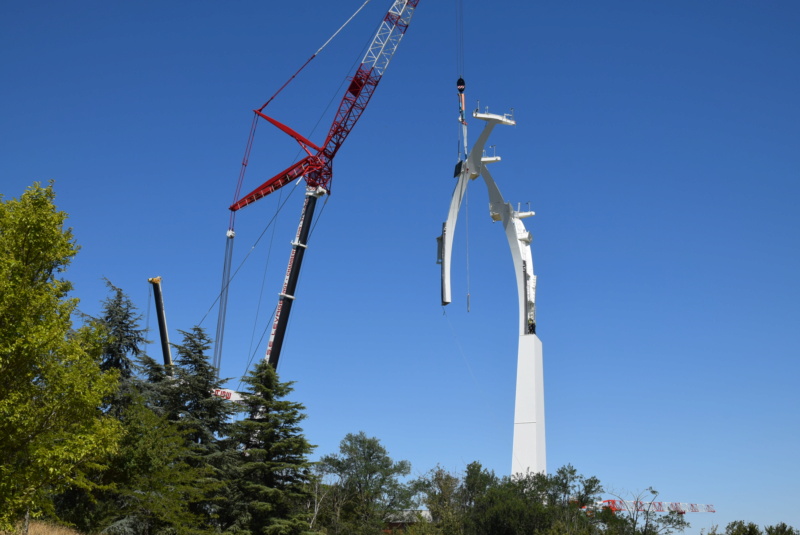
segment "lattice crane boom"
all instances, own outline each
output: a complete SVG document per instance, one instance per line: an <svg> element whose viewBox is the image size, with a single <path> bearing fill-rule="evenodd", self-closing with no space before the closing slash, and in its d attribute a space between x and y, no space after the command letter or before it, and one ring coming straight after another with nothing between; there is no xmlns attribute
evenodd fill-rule
<svg viewBox="0 0 800 535"><path fill-rule="evenodd" d="M605 507L615 512L659 512L664 513L675 512L682 514L693 512L708 512L712 513L716 512L714 506L709 504L699 504L680 502L664 502L656 501L652 502L623 500L619 499L612 499L599 502L596 505L601 508Z"/></svg>
<svg viewBox="0 0 800 535"><path fill-rule="evenodd" d="M395 0L383 20L364 57L342 98L326 139L322 146L318 147L287 126L263 113L263 109L253 110L257 115L265 119L295 139L306 152L307 156L271 178L230 206L230 211L236 211L256 201L301 177L305 177L308 187L316 189L322 187L329 193L332 176L332 163L337 152L363 113L408 27L419 0ZM309 148L317 152L312 153Z"/></svg>

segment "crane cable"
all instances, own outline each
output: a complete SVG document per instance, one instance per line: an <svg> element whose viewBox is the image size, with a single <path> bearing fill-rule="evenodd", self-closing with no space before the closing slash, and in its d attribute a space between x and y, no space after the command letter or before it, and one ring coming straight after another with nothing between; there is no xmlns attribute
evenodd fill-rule
<svg viewBox="0 0 800 535"><path fill-rule="evenodd" d="M258 111L262 111L285 87L289 85L296 76L331 42L355 17L371 0L366 0L347 20L339 29L334 32L322 46L278 89L275 94L271 97L260 107Z"/></svg>
<svg viewBox="0 0 800 535"><path fill-rule="evenodd" d="M458 78L457 85L459 104L459 119L458 136L459 140L458 157L459 161L468 159L469 151L468 147L465 97L464 93L466 86L464 79L464 13L463 0L456 0L456 66ZM465 216L466 238L466 280L467 290L466 301L467 311L470 312L470 295L469 230L469 194L468 187L465 191L466 212Z"/></svg>
<svg viewBox="0 0 800 535"><path fill-rule="evenodd" d="M295 185L288 196L281 202L272 218L268 222L244 257L230 276L228 280L229 284L235 278L266 233L276 221L280 213L284 208L298 185ZM207 318L211 311L220 299L221 294L218 294L198 324L199 326Z"/></svg>

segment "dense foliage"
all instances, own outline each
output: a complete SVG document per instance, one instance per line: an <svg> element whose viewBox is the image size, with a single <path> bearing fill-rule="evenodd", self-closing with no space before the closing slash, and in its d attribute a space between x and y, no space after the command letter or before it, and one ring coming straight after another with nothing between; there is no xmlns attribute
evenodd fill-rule
<svg viewBox="0 0 800 535"><path fill-rule="evenodd" d="M51 493L66 486L83 484L84 470L97 464L118 447L119 424L99 411L104 399L117 388L117 372L101 370L100 361L106 331L94 321L73 329L72 317L78 301L67 297L72 285L60 277L78 250L70 230L64 227L66 214L55 209L53 186L43 187L35 183L18 200L0 201L0 530L8 529L21 514L47 512Z"/></svg>
<svg viewBox="0 0 800 535"><path fill-rule="evenodd" d="M303 434L304 406L287 398L293 390L263 361L244 380L243 402L236 404L211 395L222 383L207 356L212 342L199 326L183 332L174 366L163 366L145 353L146 334L136 307L120 288L107 281L109 295L98 318L81 317L82 325L75 326L78 300L67 297L72 285L60 277L78 249L70 230L64 227L66 215L55 208L53 188L34 185L18 199L0 203L0 534L16 528L25 517L40 517L90 533L117 535L299 535L315 533L331 535L375 535L398 530L413 535L667 535L689 527L683 516L636 512L614 513L597 505L603 490L597 478L582 476L570 465L550 473L499 477L474 461L460 474L438 467L412 480L409 461L394 461L379 440L362 432L345 435L337 453L324 454L315 464L308 460L313 448ZM737 520L725 527L724 535L800 535L796 529L781 523L763 528ZM716 527L707 535L723 535Z"/></svg>

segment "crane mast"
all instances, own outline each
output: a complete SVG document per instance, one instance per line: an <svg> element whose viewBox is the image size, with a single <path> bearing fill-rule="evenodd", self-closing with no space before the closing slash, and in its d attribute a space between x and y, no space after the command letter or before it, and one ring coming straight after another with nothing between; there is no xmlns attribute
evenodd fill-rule
<svg viewBox="0 0 800 535"><path fill-rule="evenodd" d="M154 297L156 308L162 352L165 368L168 374L172 376L172 366L173 364L168 336L168 332L161 285L162 278L158 275L157 277L149 278L148 281L151 284L154 291Z"/></svg>
<svg viewBox="0 0 800 535"><path fill-rule="evenodd" d="M265 105L254 111L256 117L266 120L297 141L306 154L303 158L266 181L249 193L234 202L228 209L233 213L266 196L289 183L302 178L306 180L306 193L297 233L288 264L284 283L275 315L265 358L273 367L277 368L307 242L317 200L330 191L333 174L332 166L334 157L363 113L408 27L419 0L394 0L384 17L361 63L351 79L338 108L324 143L316 145L291 128L264 113ZM232 228L229 232L229 239L233 237Z"/></svg>

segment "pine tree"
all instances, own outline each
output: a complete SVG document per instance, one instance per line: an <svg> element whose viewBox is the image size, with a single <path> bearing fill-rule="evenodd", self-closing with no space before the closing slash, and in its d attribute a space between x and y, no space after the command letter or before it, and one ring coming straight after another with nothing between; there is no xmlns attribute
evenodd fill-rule
<svg viewBox="0 0 800 535"><path fill-rule="evenodd" d="M225 501L224 489L226 477L225 467L229 459L224 450L223 437L227 434L231 419L238 409L233 403L211 393L221 387L223 381L217 378L216 371L211 364L207 353L211 346L211 340L202 328L195 326L189 331L182 331L183 343L175 346L177 353L176 365L173 369L174 377L162 379L162 409L167 418L176 423L183 434L191 454L187 459L188 464L203 474L203 479L197 483L203 487L203 494L189 503L189 507L203 522L207 528L218 527L220 510ZM158 368L150 366L151 375L158 375Z"/></svg>
<svg viewBox="0 0 800 535"><path fill-rule="evenodd" d="M174 380L167 381L170 386L166 391L165 408L170 419L178 422L198 452L204 455L218 449L218 438L227 432L228 422L236 410L232 404L224 399L213 395L213 391L221 387L224 380L218 379L214 368L211 364L207 353L211 346L211 340L202 328L195 326L189 331L179 331L183 336L183 344L174 345L177 351L176 365Z"/></svg>
<svg viewBox="0 0 800 535"><path fill-rule="evenodd" d="M144 355L143 345L147 343L144 329L140 328L141 315L137 313L137 308L125 293L106 279L106 284L111 294L104 300L101 316L94 320L103 327L105 335L101 366L102 370L116 370L120 377L119 389L112 395L106 398L104 408L108 414L120 419L127 406L137 395L138 386L135 374L137 360Z"/></svg>
<svg viewBox="0 0 800 535"><path fill-rule="evenodd" d="M233 424L229 439L229 447L233 460L230 470L229 500L225 515L223 529L262 535L298 535L309 531L308 516L304 508L309 496L308 483L310 476L310 464L307 458L313 449L303 435L299 424L305 417L304 408L301 404L283 399L293 390L290 383L280 382L276 372L267 362L263 361L244 379L248 390L244 397L248 417Z"/></svg>
<svg viewBox="0 0 800 535"><path fill-rule="evenodd" d="M128 379L134 375L134 362L143 352L142 346L147 342L143 330L139 326L140 317L135 306L125 293L106 279L106 285L113 294L103 302L103 312L100 320L107 330L108 338L102 356L103 360L101 365L104 370L115 369L119 371L121 378Z"/></svg>

